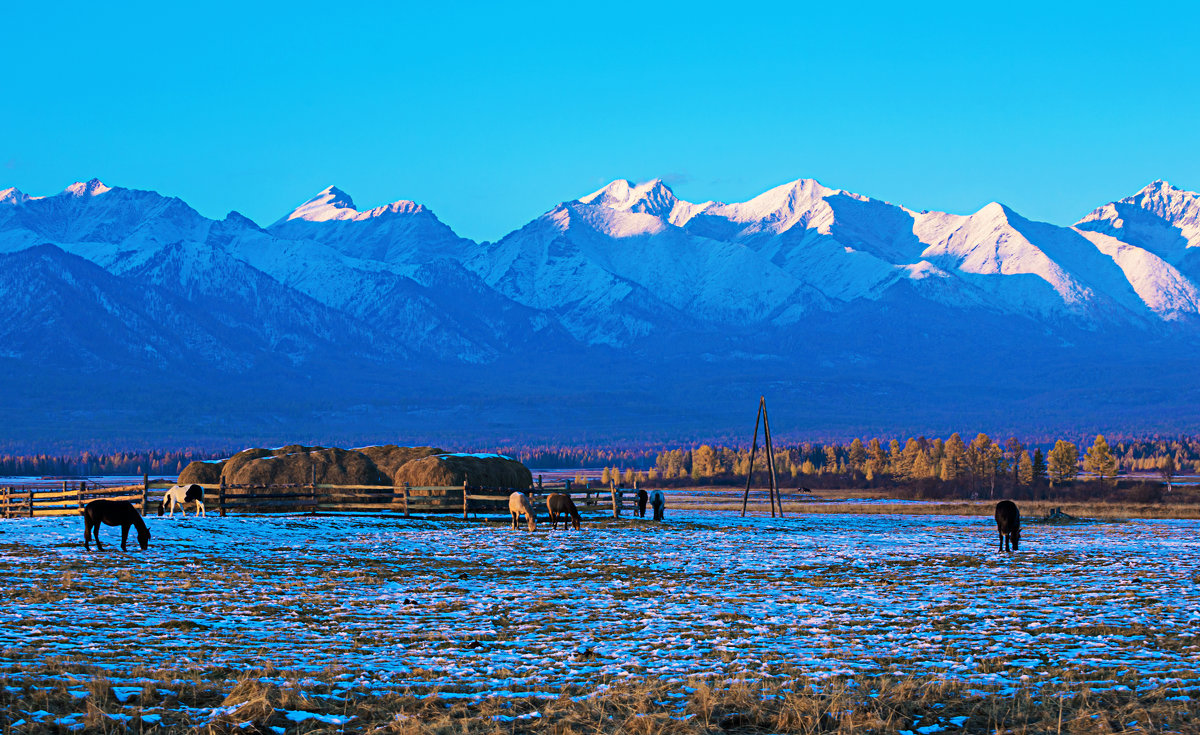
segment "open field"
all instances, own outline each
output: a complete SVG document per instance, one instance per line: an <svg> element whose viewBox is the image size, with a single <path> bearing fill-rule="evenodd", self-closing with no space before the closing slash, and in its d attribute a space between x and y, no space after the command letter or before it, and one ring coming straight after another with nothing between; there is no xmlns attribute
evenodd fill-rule
<svg viewBox="0 0 1200 735"><path fill-rule="evenodd" d="M861 514L967 515L992 517L997 499L965 500L908 500L895 498L895 489L820 489L807 493L797 493L794 488L784 488L781 493L785 514L809 514L814 513ZM1084 518L1117 520L1134 518L1151 519L1187 519L1200 520L1200 503L1117 503L1100 501L1020 500L1019 505L1024 519L1032 519L1047 515L1051 509L1058 508L1068 515ZM667 491L674 507L714 511L741 511L744 488L699 486L678 488ZM751 491L748 507L753 513L770 513L766 489L756 488Z"/></svg>
<svg viewBox="0 0 1200 735"><path fill-rule="evenodd" d="M0 521L0 732L318 731L437 732L767 732L1198 731L1192 712L1200 691L1200 522L1135 521L1026 528L1018 554L1000 556L991 520L959 515L809 515L775 519L690 510L670 512L667 525L633 519L586 519L583 533L513 531L499 523L365 517L251 516L148 520L155 537L148 552L120 553L113 528L101 531L109 551L85 553L78 518Z"/></svg>

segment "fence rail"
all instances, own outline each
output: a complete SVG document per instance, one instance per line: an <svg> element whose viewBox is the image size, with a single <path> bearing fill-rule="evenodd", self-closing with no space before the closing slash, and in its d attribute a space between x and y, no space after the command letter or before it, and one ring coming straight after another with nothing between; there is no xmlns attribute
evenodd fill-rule
<svg viewBox="0 0 1200 735"><path fill-rule="evenodd" d="M508 499L513 489L464 486L384 486L316 484L232 485L223 482L219 484L204 484L206 510L223 516L229 513L385 513L405 516L460 513L463 519L483 515L508 514ZM118 484L90 481L35 482L0 486L0 518L14 518L80 514L87 503L97 499L130 501L143 515L160 512L166 491L173 483L144 476L140 484ZM549 494L559 492L568 494L581 512L611 512L614 517L633 510L637 492L622 488L574 488L568 479L560 485L539 483L525 490L538 516L546 513L545 500Z"/></svg>

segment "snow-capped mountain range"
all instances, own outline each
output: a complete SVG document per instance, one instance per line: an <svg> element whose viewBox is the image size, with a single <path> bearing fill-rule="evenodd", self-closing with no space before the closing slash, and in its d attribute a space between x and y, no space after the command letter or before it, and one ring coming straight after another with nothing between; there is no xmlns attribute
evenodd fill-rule
<svg viewBox="0 0 1200 735"><path fill-rule="evenodd" d="M684 371L692 385L719 384L745 356L766 366L803 358L838 373L840 365L886 365L903 352L909 335L953 334L972 339L963 322L1009 324L1049 345L1076 345L1095 334L1122 341L1193 338L1200 319L1200 195L1157 180L1125 199L1102 205L1069 227L1031 221L998 202L966 215L913 210L802 178L740 203L682 201L661 179L639 184L621 180L555 207L495 243L462 239L424 205L406 199L360 211L347 193L330 186L265 228L232 211L224 220L206 219L178 198L106 185L93 178L50 196L30 196L13 188L0 190L0 354L16 373L54 355L72 355L64 381L80 371L186 375L202 384L216 374L228 386L270 370L313 379L340 381L367 368L385 386L391 371L469 375L472 368L505 378L520 370L537 386L537 370L635 357L651 376L675 359L717 367ZM978 345L960 345L966 354L1006 359L994 334L977 333ZM605 369L595 375L597 390L618 374ZM871 339L882 319L890 328Z"/></svg>

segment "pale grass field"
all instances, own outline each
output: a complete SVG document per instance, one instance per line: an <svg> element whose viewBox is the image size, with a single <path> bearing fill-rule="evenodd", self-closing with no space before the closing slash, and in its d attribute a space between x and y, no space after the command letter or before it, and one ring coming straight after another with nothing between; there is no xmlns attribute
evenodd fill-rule
<svg viewBox="0 0 1200 735"><path fill-rule="evenodd" d="M968 515L992 517L997 499L927 501L893 499L889 491L853 488L843 489L818 489L809 494L796 492L794 488L785 488L781 494L785 514L810 514L814 513L861 514ZM1113 520L1130 519L1200 519L1200 504L1192 503L1151 504L1147 503L1116 503L1099 501L1079 502L1056 500L1017 501L1024 519L1034 522L1056 508L1069 515L1081 518ZM674 507L741 513L745 488L698 486L673 489L666 493ZM753 488L747 506L748 512L770 515L770 506L766 489Z"/></svg>
<svg viewBox="0 0 1200 735"><path fill-rule="evenodd" d="M978 517L822 514L773 519L671 508L667 523L586 517L583 532L513 531L503 523L310 516L150 519L154 539L148 552L84 552L78 519L0 520L0 732L382 732L415 733L1200 732L1191 710L1200 695L1200 544L1195 521L1136 521L1028 528L1020 552L1004 557L995 551L994 523Z"/></svg>

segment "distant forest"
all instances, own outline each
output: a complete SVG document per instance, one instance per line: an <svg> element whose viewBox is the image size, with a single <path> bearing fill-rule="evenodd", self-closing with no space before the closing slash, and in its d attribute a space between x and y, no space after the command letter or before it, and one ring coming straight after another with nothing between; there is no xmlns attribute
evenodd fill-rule
<svg viewBox="0 0 1200 735"><path fill-rule="evenodd" d="M856 439L846 444L806 442L775 447L775 471L782 486L866 487L900 485L926 497L949 492L993 495L998 488L1012 494L1023 490L1072 484L1082 470L1104 482L1118 474L1149 473L1169 484L1178 474L1200 474L1200 437L1123 439L1110 445L1100 436L1090 445L1061 440L1031 449L1014 437L1001 442L981 433L968 442L955 433L949 439L917 437L904 440ZM604 468L602 482L665 484L734 484L744 480L749 469L750 448L705 445L656 449L540 446L489 447L488 451L511 455L532 468ZM0 455L0 476L153 475L176 475L191 461L231 456L236 450L217 452L209 450L183 449L165 451L94 453L71 455ZM754 472L766 474L769 467L761 445L754 461Z"/></svg>

